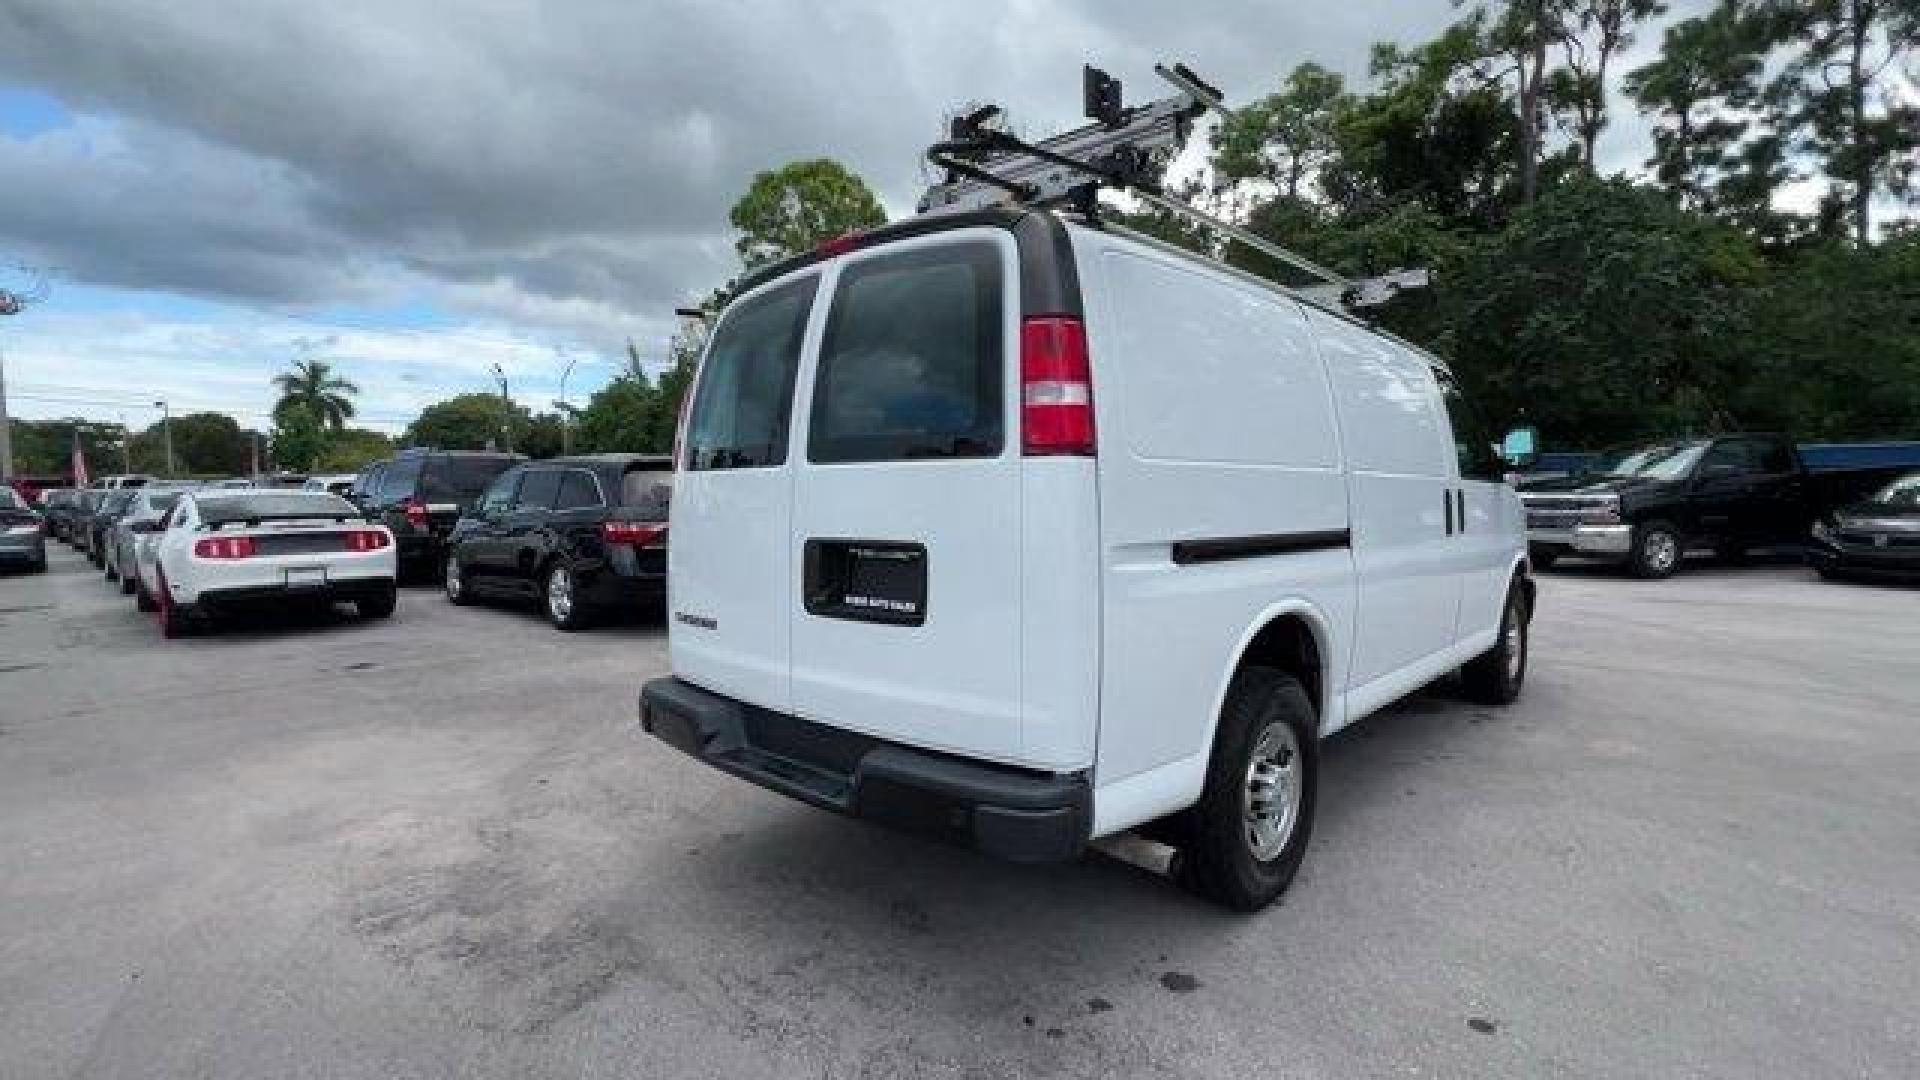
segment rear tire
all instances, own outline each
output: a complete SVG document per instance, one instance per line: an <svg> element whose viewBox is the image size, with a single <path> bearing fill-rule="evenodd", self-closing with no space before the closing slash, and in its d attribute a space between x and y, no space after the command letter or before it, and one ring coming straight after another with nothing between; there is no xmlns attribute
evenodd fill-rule
<svg viewBox="0 0 1920 1080"><path fill-rule="evenodd" d="M1249 666L1236 673L1223 706L1201 800L1188 812L1186 844L1178 859L1179 875L1184 885L1210 900L1240 911L1259 911L1282 894L1296 875L1308 847L1317 785L1318 716L1302 684L1291 675L1272 668Z"/></svg>
<svg viewBox="0 0 1920 1080"><path fill-rule="evenodd" d="M122 595L130 595L136 593L138 590L137 580L124 574L120 575L120 591Z"/></svg>
<svg viewBox="0 0 1920 1080"><path fill-rule="evenodd" d="M1503 616L1495 646L1461 667L1462 678L1469 696L1485 705L1504 706L1513 702L1521 692L1527 667L1529 646L1529 622L1526 599L1520 581L1515 580L1510 586L1503 608Z"/></svg>
<svg viewBox="0 0 1920 1080"><path fill-rule="evenodd" d="M356 608L363 619L387 619L393 615L397 606L397 590L390 586L381 596L356 601Z"/></svg>
<svg viewBox="0 0 1920 1080"><path fill-rule="evenodd" d="M466 572L460 567L457 556L450 554L446 561L443 573L443 590L449 603L463 607L471 602L470 584Z"/></svg>
<svg viewBox="0 0 1920 1080"><path fill-rule="evenodd" d="M561 632L575 632L585 628L590 622L585 601L579 596L577 579L565 558L554 561L546 570L540 595L543 609L550 623Z"/></svg>
<svg viewBox="0 0 1920 1080"><path fill-rule="evenodd" d="M145 613L152 613L157 611L158 605L149 591L145 588L143 583L136 582L135 598L136 610Z"/></svg>
<svg viewBox="0 0 1920 1080"><path fill-rule="evenodd" d="M1643 579L1663 579L1673 574L1680 564L1684 551L1684 543L1678 530L1672 524L1655 519L1637 526L1634 531L1633 543L1628 562L1631 573Z"/></svg>
<svg viewBox="0 0 1920 1080"><path fill-rule="evenodd" d="M158 620L163 638L171 640L186 636L192 629L192 610L176 604L171 597L171 590L162 572L158 575L159 595L156 599Z"/></svg>

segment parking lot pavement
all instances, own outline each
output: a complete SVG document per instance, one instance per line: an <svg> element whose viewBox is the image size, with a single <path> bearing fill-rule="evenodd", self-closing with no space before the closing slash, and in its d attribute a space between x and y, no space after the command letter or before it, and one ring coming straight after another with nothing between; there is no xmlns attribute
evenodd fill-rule
<svg viewBox="0 0 1920 1080"><path fill-rule="evenodd" d="M1251 918L1213 909L1130 864L1097 855L1071 865L1019 868L829 816L713 773L632 730L637 686L665 667L662 629L643 623L563 636L518 610L448 607L434 591L409 590L391 623L339 617L167 641L64 547L48 575L0 577L0 1077L1075 1076L1914 1076L1920 1072L1920 694L1920 593L1819 583L1797 567L1703 568L1664 583L1572 572L1544 578L1529 690L1515 709L1489 713L1437 690L1331 741L1313 850L1285 903Z"/></svg>

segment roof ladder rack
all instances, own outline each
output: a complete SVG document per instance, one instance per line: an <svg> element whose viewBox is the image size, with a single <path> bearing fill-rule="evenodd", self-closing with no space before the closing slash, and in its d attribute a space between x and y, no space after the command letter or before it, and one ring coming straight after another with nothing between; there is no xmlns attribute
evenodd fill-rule
<svg viewBox="0 0 1920 1080"><path fill-rule="evenodd" d="M1183 147L1195 119L1210 110L1232 119L1219 91L1182 64L1155 66L1156 73L1175 87L1177 94L1133 108L1123 107L1120 81L1091 66L1083 68L1083 97L1090 124L1031 144L991 125L1001 109L990 105L951 120L949 138L928 148L927 158L947 172L943 180L927 189L918 206L922 214L964 212L1006 205L1068 205L1092 215L1102 186L1127 191L1149 205L1191 221L1310 275L1325 284L1292 290L1318 303L1357 307L1381 304L1404 289L1424 287L1429 279L1426 270L1399 270L1374 278L1350 279L1241 227L1169 196L1160 183L1155 163Z"/></svg>

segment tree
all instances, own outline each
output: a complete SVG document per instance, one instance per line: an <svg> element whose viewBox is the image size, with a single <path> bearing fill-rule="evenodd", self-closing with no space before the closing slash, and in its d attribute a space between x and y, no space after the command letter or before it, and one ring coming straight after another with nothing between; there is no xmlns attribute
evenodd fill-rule
<svg viewBox="0 0 1920 1080"><path fill-rule="evenodd" d="M457 450L503 449L514 429L523 429L530 421L530 415L524 407L509 407L497 393L476 392L461 395L427 406L408 428L403 438L405 445Z"/></svg>
<svg viewBox="0 0 1920 1080"><path fill-rule="evenodd" d="M369 429L352 427L328 434L325 447L318 459L315 469L333 472L356 472L373 462L390 456L394 449L393 441L383 433Z"/></svg>
<svg viewBox="0 0 1920 1080"><path fill-rule="evenodd" d="M247 474L251 465L251 441L233 418L224 414L202 412L173 416L170 421L157 421L133 437L129 449L137 471L164 473L167 465L166 450L167 430L170 422L175 472L183 475L206 476L231 476Z"/></svg>
<svg viewBox="0 0 1920 1080"><path fill-rule="evenodd" d="M1518 212L1503 231L1474 241L1445 275L1445 287L1436 297L1439 329L1428 339L1453 360L1455 372L1491 417L1526 419L1539 427L1548 445L1592 448L1627 438L1729 428L1762 419L1744 411L1743 387L1752 377L1753 320L1768 273L1752 238L1711 218L1685 211L1651 188L1576 176L1544 192L1537 203Z"/></svg>
<svg viewBox="0 0 1920 1080"><path fill-rule="evenodd" d="M779 169L757 173L746 193L731 207L730 222L741 234L735 247L747 269L751 269L808 251L824 241L843 234L884 224L886 217L878 201L862 179L831 158L793 162Z"/></svg>
<svg viewBox="0 0 1920 1080"><path fill-rule="evenodd" d="M296 407L285 410L277 419L270 440L270 454L273 465L279 469L295 472L311 472L328 448L327 433L317 418L305 407Z"/></svg>
<svg viewBox="0 0 1920 1080"><path fill-rule="evenodd" d="M1560 98L1570 106L1574 114L1574 128L1582 162L1589 172L1597 171L1595 153L1598 139L1607 122L1608 73L1612 60L1632 42L1635 26L1666 11L1662 0L1573 0L1566 23L1563 43L1567 63L1558 82Z"/></svg>
<svg viewBox="0 0 1920 1080"><path fill-rule="evenodd" d="M1371 69L1380 86L1341 111L1335 123L1335 154L1322 171L1320 186L1332 209L1344 219L1389 213L1398 204L1414 200L1446 220L1494 228L1506 216L1517 171L1514 107L1503 83L1476 75L1473 69L1482 47L1478 21L1468 20L1454 25L1433 41L1409 50L1387 43L1375 46Z"/></svg>
<svg viewBox="0 0 1920 1080"><path fill-rule="evenodd" d="M1891 95L1884 76L1906 56L1920 49L1920 0L1765 0L1762 8L1770 28L1770 45L1790 50L1786 64L1771 88L1771 97L1781 105L1780 127L1799 133L1799 148L1820 157L1829 178L1844 189L1836 196L1860 247L1870 243L1873 199L1882 191L1902 196L1909 193L1920 165L1920 106L1898 103Z"/></svg>
<svg viewBox="0 0 1920 1080"><path fill-rule="evenodd" d="M291 408L303 409L326 429L338 432L354 414L353 397L359 393L359 387L351 381L333 376L331 365L325 361L304 359L296 361L289 370L274 377L273 384L281 395L273 410L276 420Z"/></svg>
<svg viewBox="0 0 1920 1080"><path fill-rule="evenodd" d="M1311 62L1295 67L1280 90L1240 109L1213 131L1213 167L1219 180L1230 182L1262 180L1290 200L1299 201L1303 185L1335 153L1334 127L1337 114L1349 101L1342 76Z"/></svg>
<svg viewBox="0 0 1920 1080"><path fill-rule="evenodd" d="M594 394L580 414L577 441L580 448L596 452L652 452L667 449L655 440L655 413L659 403L656 394L644 377L630 372L617 377Z"/></svg>
<svg viewBox="0 0 1920 1080"><path fill-rule="evenodd" d="M1735 4L1723 2L1706 16L1684 20L1666 29L1659 58L1629 73L1623 85L1644 113L1655 117L1653 157L1647 162L1661 183L1689 208L1711 210L1719 201L1717 190L1723 178L1740 166L1740 145L1759 116L1762 46L1754 21ZM1770 206L1775 183L1762 183L1756 192L1754 179L1783 180L1773 164L1748 162L1746 186L1737 196L1747 206L1757 197Z"/></svg>
<svg viewBox="0 0 1920 1080"><path fill-rule="evenodd" d="M1481 57L1473 68L1482 80L1494 83L1512 83L1515 112L1515 145L1522 203L1531 203L1539 191L1544 142L1549 120L1550 49L1556 44L1566 41L1572 34L1572 12L1568 0L1502 0L1493 8L1475 7L1468 21L1479 39Z"/></svg>

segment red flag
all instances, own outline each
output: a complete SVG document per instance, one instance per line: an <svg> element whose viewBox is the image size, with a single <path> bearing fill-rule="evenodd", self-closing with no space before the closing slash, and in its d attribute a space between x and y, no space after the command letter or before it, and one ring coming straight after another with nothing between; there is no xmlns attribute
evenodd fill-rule
<svg viewBox="0 0 1920 1080"><path fill-rule="evenodd" d="M75 488L86 488L90 482L84 450L76 427L73 432L71 469L73 477L71 485Z"/></svg>

